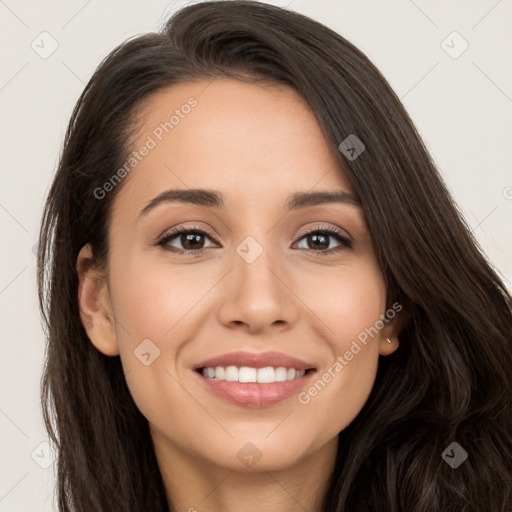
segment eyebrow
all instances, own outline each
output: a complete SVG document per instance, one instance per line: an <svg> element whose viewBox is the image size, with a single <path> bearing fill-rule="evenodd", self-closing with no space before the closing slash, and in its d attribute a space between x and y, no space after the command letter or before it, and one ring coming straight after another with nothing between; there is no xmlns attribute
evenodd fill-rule
<svg viewBox="0 0 512 512"><path fill-rule="evenodd" d="M205 189L171 189L163 192L149 201L139 214L139 218L147 214L158 206L165 203L182 203L191 204L208 207L221 208L226 206L222 193L213 190ZM299 192L290 194L287 199L286 206L289 211L322 204L333 203L339 203L348 204L361 207L361 203L356 197L349 193L344 191L318 191L316 192Z"/></svg>

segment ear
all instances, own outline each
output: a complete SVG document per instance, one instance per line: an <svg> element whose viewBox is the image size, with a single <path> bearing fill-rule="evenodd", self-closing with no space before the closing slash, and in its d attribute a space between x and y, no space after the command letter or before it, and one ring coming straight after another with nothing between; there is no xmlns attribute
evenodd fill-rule
<svg viewBox="0 0 512 512"><path fill-rule="evenodd" d="M102 353L109 356L114 356L119 354L115 328L115 322L111 304L108 283L104 272L96 268L93 264L93 254L91 244L86 244L80 251L77 258L76 267L79 278L78 298L81 321L92 344Z"/></svg>
<svg viewBox="0 0 512 512"><path fill-rule="evenodd" d="M379 354L385 356L392 354L398 349L400 344L399 339L399 335L405 324L407 316L402 308L397 312L393 309L395 316L387 321L382 329L381 329L379 337Z"/></svg>

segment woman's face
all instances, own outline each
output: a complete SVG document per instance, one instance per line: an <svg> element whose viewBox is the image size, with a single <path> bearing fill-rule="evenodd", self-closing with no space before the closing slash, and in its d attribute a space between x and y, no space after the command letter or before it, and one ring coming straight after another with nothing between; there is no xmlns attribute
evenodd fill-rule
<svg viewBox="0 0 512 512"><path fill-rule="evenodd" d="M386 321L385 288L362 209L307 104L290 88L225 80L179 84L157 92L139 107L141 127L130 150L138 152L118 176L125 180L113 204L108 268L106 275L88 271L92 280L82 281L80 298L83 318L91 323L87 333L97 349L108 355L119 354L133 398L150 425L153 436L161 452L187 454L196 460L239 471L251 468L255 460L258 468L286 468L337 441L337 434L353 420L363 406L373 386L379 355L389 354L398 347L385 341L392 334L393 321ZM254 354L275 352L301 360L310 371L290 382L240 383L203 376L197 370L206 360L238 351ZM213 367L246 366L251 369L224 371L224 379L272 380L293 377L293 373L275 369L301 365L277 359L256 362L243 358L216 362ZM339 194L339 200L297 200L288 208L294 194ZM190 193L181 200L150 202L171 190ZM188 234L174 235L158 243L175 228L191 230ZM90 253L88 245L79 255L79 270ZM191 194L190 190L208 190L208 195ZM89 297L95 297L96 311Z"/></svg>

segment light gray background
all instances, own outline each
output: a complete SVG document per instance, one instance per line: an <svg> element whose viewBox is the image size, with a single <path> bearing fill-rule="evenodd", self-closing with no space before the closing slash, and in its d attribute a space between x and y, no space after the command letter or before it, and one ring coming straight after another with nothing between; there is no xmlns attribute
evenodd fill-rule
<svg viewBox="0 0 512 512"><path fill-rule="evenodd" d="M1 233L0 300L1 323L0 392L0 512L56 511L53 504L54 468L40 414L39 385L45 349L37 306L34 246L37 240L42 205L56 167L65 129L76 99L101 59L120 42L135 34L157 30L169 14L187 1L143 1L55 0L43 2L14 0L0 0L1 65L0 69L1 153L0 219ZM478 241L510 287L512 279L512 244L510 233L512 206L512 115L512 0L313 0L284 0L269 2L304 13L339 32L367 54L393 86L417 126ZM30 46L50 49L50 40L39 35L45 30L59 43L56 51L44 60ZM455 30L470 46L457 58L452 58L444 49L453 53L461 49L463 41L452 36L443 42Z"/></svg>

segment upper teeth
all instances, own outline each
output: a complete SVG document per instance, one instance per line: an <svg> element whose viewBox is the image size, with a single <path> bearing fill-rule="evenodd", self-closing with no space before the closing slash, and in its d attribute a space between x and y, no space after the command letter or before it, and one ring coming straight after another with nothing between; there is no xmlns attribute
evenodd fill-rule
<svg viewBox="0 0 512 512"><path fill-rule="evenodd" d="M229 366L225 367L219 366L215 368L211 367L203 368L202 372L203 376L227 381L236 381L244 383L250 382L267 383L280 382L290 380L301 377L305 374L305 370L297 370L292 368L278 367L277 368L271 367L258 368Z"/></svg>

